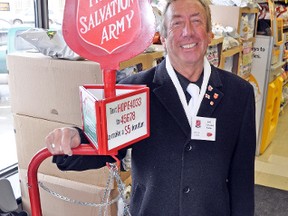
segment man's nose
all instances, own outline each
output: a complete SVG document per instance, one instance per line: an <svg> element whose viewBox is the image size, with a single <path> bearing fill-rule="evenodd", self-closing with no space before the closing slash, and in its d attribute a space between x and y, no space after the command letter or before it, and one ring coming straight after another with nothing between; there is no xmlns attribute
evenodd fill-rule
<svg viewBox="0 0 288 216"><path fill-rule="evenodd" d="M189 36L193 34L194 30L194 29L190 22L187 22L184 27L183 30L182 34L184 35L182 36Z"/></svg>

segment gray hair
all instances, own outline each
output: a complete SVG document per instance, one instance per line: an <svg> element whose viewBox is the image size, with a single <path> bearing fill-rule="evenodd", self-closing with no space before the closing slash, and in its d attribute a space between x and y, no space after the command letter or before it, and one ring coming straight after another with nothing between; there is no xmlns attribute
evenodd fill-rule
<svg viewBox="0 0 288 216"><path fill-rule="evenodd" d="M194 1L199 1L203 7L204 8L207 20L207 32L211 32L212 30L211 12L210 7L210 0L196 0ZM162 14L162 20L160 34L165 38L167 37L167 33L166 18L166 14L168 9L172 2L178 1L176 0L167 0L167 2Z"/></svg>

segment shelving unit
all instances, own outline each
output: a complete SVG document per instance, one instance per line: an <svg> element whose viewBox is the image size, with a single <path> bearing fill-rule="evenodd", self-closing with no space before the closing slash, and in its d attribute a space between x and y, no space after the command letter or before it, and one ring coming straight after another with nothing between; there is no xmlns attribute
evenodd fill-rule
<svg viewBox="0 0 288 216"><path fill-rule="evenodd" d="M259 20L259 34L256 41L257 46L254 48L258 48L257 54L255 60L257 67L255 67L253 73L258 75L256 76L260 81L262 95L260 99L261 106L257 106L261 111L259 118L261 119L260 124L259 135L257 147L257 154L263 154L267 148L273 141L278 126L279 115L281 112L280 104L283 104L283 99L282 95L283 91L283 74L286 63L286 60L288 56L288 51L285 55L285 41L286 35L283 31L284 27L283 20L278 17L276 13L277 10L275 5L277 1L269 0L265 1L261 0L256 1L260 4ZM261 70L256 70L263 68L263 74L261 74ZM264 70L267 71L264 77ZM262 47L262 51L258 49ZM263 63L263 67L259 66Z"/></svg>
<svg viewBox="0 0 288 216"><path fill-rule="evenodd" d="M218 37L220 38L213 38L211 42L208 47L207 52L207 57L209 62L216 67L219 67L220 62L220 58L222 54L222 47L224 38L222 37Z"/></svg>
<svg viewBox="0 0 288 216"><path fill-rule="evenodd" d="M255 41L255 38L257 30L258 10L258 8L239 7L235 6L210 5L211 11L212 21L216 23L219 23L225 26L229 26L234 27L237 31L237 32L243 40L250 40ZM243 26L245 25L243 22L242 17L246 16L246 15L251 17L248 19L252 20L250 28L251 31L246 31L248 26ZM223 16L223 11L225 11L225 16Z"/></svg>
<svg viewBox="0 0 288 216"><path fill-rule="evenodd" d="M284 79L282 89L282 94L283 100L280 107L280 114L282 113L284 109L288 104L288 20L283 20L283 38L284 42L283 49L283 56L284 66L283 64L284 72L282 72L286 74L283 79ZM288 8L288 3L287 6Z"/></svg>
<svg viewBox="0 0 288 216"><path fill-rule="evenodd" d="M140 64L142 65L142 70L146 70L154 66L155 62L157 59L161 59L164 55L164 51L153 51L155 52L151 52L143 53L132 58L126 61L120 63L120 70L133 66Z"/></svg>
<svg viewBox="0 0 288 216"><path fill-rule="evenodd" d="M228 57L233 57L233 60L232 73L238 74L240 69L240 64L242 53L242 47L240 46L236 46L238 47L233 47L233 48L222 52L220 59L220 61L219 68L224 69L225 67L225 63Z"/></svg>
<svg viewBox="0 0 288 216"><path fill-rule="evenodd" d="M284 100L280 107L280 114L281 114L286 106L287 106L288 102L288 98L284 98ZM284 91L284 88L287 88L288 90L288 78L286 78L283 83L282 91L282 95Z"/></svg>
<svg viewBox="0 0 288 216"><path fill-rule="evenodd" d="M213 46L218 45L216 46L220 45L219 49L220 47L222 51L223 38L224 39L223 37L218 37L220 38L213 38L210 44L209 45L209 46Z"/></svg>
<svg viewBox="0 0 288 216"><path fill-rule="evenodd" d="M258 8L253 8L232 6L214 5L210 5L211 11L212 20L214 23L218 23L223 26L228 26L233 27L240 36L238 40L240 44L239 46L223 51L221 55L219 67L223 69L228 69L224 66L228 60L228 58L232 58L232 67L231 72L236 74L240 76L245 79L250 76L251 72L252 56L252 51L253 43L255 43L255 39L257 30L258 14ZM250 44L250 48L247 50L247 44ZM223 11L225 11L225 16L223 16ZM229 19L226 18L229 17Z"/></svg>
<svg viewBox="0 0 288 216"><path fill-rule="evenodd" d="M271 70L269 80L269 82L271 82L277 78L279 76L280 76L283 71L283 69L282 71L283 66L287 63L283 61L279 61L279 62L273 65L271 65Z"/></svg>

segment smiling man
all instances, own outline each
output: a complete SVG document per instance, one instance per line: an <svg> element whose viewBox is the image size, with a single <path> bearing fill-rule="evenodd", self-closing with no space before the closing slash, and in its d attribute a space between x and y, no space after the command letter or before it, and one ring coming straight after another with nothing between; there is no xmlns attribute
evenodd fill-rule
<svg viewBox="0 0 288 216"><path fill-rule="evenodd" d="M162 42L167 51L171 63L174 69L191 81L195 82L203 72L204 57L206 53L208 45L212 41L211 22L211 16L209 11L207 11L199 1L186 1L185 4L173 2L171 4L164 12L164 22L162 36Z"/></svg>
<svg viewBox="0 0 288 216"><path fill-rule="evenodd" d="M212 38L211 25L211 18L209 4L204 0L169 0L163 14L164 18L161 34L161 39L167 53L165 60L152 69L138 73L123 80L123 84L146 84L150 89L150 137L132 145L132 193L130 207L131 216L139 216L254 216L254 158L256 144L255 115L255 105L253 88L248 82L233 74L211 66L205 56L207 47ZM82 143L89 143L81 129L77 128L59 128L51 132L46 138L46 146L52 154L63 154L71 155L71 148L77 147ZM114 161L110 156L54 156L53 160L61 170L84 170L102 167L108 162ZM126 153L126 148L119 152L118 158L123 158ZM191 98L189 91L191 85L194 90Z"/></svg>

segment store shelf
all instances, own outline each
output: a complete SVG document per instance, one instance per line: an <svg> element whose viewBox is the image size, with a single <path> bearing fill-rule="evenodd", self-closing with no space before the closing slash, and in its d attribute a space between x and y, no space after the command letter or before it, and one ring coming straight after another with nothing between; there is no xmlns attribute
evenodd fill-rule
<svg viewBox="0 0 288 216"><path fill-rule="evenodd" d="M250 42L255 43L256 39L255 37L251 38L250 38L246 40L243 41L245 42Z"/></svg>
<svg viewBox="0 0 288 216"><path fill-rule="evenodd" d="M211 42L208 46L206 55L209 62L216 67L219 67L220 62L220 58L222 54L222 50L224 37L219 37L217 38L213 38Z"/></svg>
<svg viewBox="0 0 288 216"><path fill-rule="evenodd" d="M154 66L156 60L162 58L164 55L164 51L157 51L153 52L145 53L135 56L135 57L131 59L120 63L120 70L133 66L135 66L139 64L142 64L142 70L146 70Z"/></svg>
<svg viewBox="0 0 288 216"><path fill-rule="evenodd" d="M239 73L240 65L241 53L243 48L241 47L243 46L237 46L227 50L223 51L221 56L220 61L219 68L224 69L225 67L225 63L227 58L232 57L233 57L233 64L232 71L230 72L237 74Z"/></svg>
<svg viewBox="0 0 288 216"><path fill-rule="evenodd" d="M279 76L280 76L283 71L283 66L284 66L286 62L285 61L281 61L275 64L271 65L270 69L271 67L271 70L269 76L269 83L273 81Z"/></svg>
<svg viewBox="0 0 288 216"><path fill-rule="evenodd" d="M279 115L281 115L284 111L284 110L288 103L288 101L285 101L280 107L280 111Z"/></svg>
<svg viewBox="0 0 288 216"><path fill-rule="evenodd" d="M285 102L281 105L281 109L283 109L287 106L288 102L287 100L286 102Z"/></svg>
<svg viewBox="0 0 288 216"><path fill-rule="evenodd" d="M218 38L213 38L210 44L209 45L209 46L213 46L218 45L223 43L224 37L220 37Z"/></svg>
<svg viewBox="0 0 288 216"><path fill-rule="evenodd" d="M279 62L273 65L271 65L271 69L272 71L276 71L282 68L286 62L282 61Z"/></svg>
<svg viewBox="0 0 288 216"><path fill-rule="evenodd" d="M284 88L288 88L287 86L288 84L288 78L284 79L282 87L282 95L284 98L284 102L285 103L281 104L280 109L281 114L283 110L287 105L288 103L288 98L285 98L284 93Z"/></svg>
<svg viewBox="0 0 288 216"><path fill-rule="evenodd" d="M230 26L236 29L241 38L245 40L250 40L251 38L255 38L257 29L258 15L258 8L240 7L234 6L214 5L210 5L212 20L213 22L218 23L224 26ZM247 31L246 24L243 23L243 16L249 16L249 19L253 19L254 24L254 28L251 36ZM225 16L223 16L223 11L225 11Z"/></svg>
<svg viewBox="0 0 288 216"><path fill-rule="evenodd" d="M234 47L228 50L226 50L222 52L222 56L225 58L230 57L234 55L238 54L242 51L242 47L238 46L236 47Z"/></svg>
<svg viewBox="0 0 288 216"><path fill-rule="evenodd" d="M241 8L241 13L258 13L259 9L258 11L258 8L254 8L244 7L245 8Z"/></svg>

